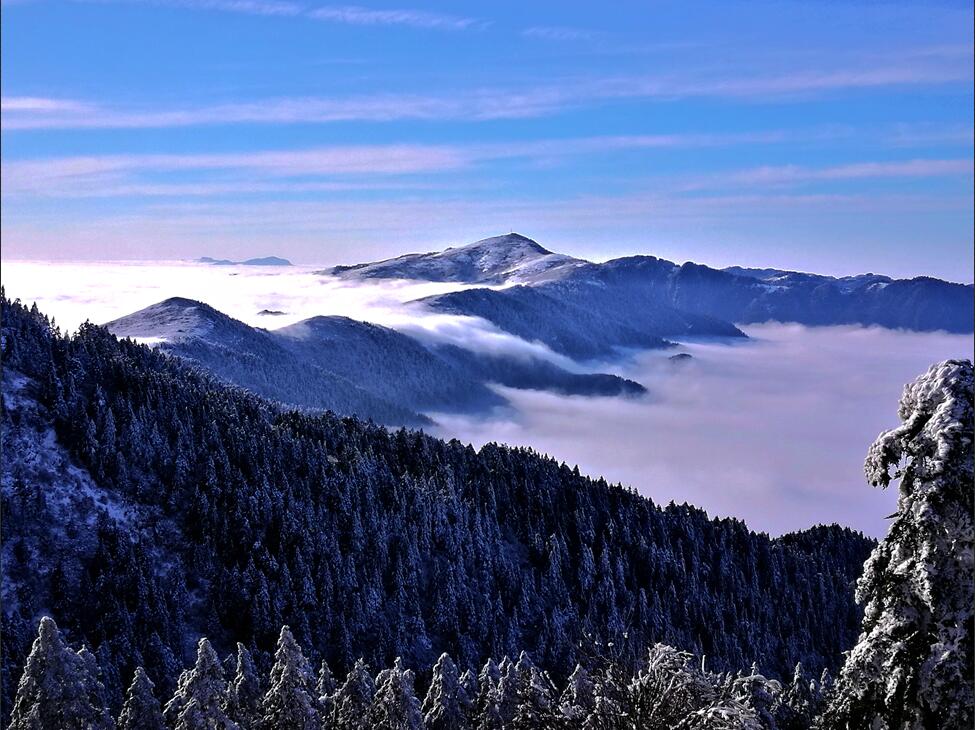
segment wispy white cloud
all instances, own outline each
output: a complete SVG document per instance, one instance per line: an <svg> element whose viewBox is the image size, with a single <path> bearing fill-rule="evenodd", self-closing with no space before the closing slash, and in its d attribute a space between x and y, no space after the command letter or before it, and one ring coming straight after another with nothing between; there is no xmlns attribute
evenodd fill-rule
<svg viewBox="0 0 975 730"><path fill-rule="evenodd" d="M483 21L471 18L411 9L375 9L352 5L344 6L325 6L313 9L307 13L308 17L319 20L357 25L400 25L423 29L448 30L464 30L485 25Z"/></svg>
<svg viewBox="0 0 975 730"><path fill-rule="evenodd" d="M316 6L284 0L77 0L77 2L106 4L127 3L263 16L298 17L314 20L364 26L402 26L421 29L456 31L488 26L488 22L472 18L413 9L377 9L355 5L336 5Z"/></svg>
<svg viewBox="0 0 975 730"><path fill-rule="evenodd" d="M5 96L0 99L0 111L7 113L27 112L32 113L87 113L93 110L93 106L85 102L67 99L19 96L15 97Z"/></svg>
<svg viewBox="0 0 975 730"><path fill-rule="evenodd" d="M720 98L746 100L801 99L831 93L905 87L926 87L972 81L971 65L954 56L946 60L940 57L906 64L895 58L849 68L746 76L741 74L715 75L624 76L593 78L569 78L530 87L457 89L438 93L373 93L339 97L287 97L168 108L129 106L88 101L48 99L49 105L10 106L1 123L4 131L48 129L157 128L242 124L272 125L353 121L393 122L398 120L471 121L532 118L550 116L569 109L628 100L672 101L687 98Z"/></svg>
<svg viewBox="0 0 975 730"><path fill-rule="evenodd" d="M878 178L904 178L958 176L973 175L973 162L969 159L912 159L899 161L864 162L816 168L793 165L777 166L766 166L743 170L713 177L711 181L723 185L730 183L755 184L795 184L808 182L850 180ZM707 182L703 181L696 185L707 186Z"/></svg>
<svg viewBox="0 0 975 730"><path fill-rule="evenodd" d="M548 41L590 41L602 35L596 31L578 28L559 26L535 26L524 29L521 34L527 38L538 39Z"/></svg>
<svg viewBox="0 0 975 730"><path fill-rule="evenodd" d="M676 148L699 148L754 144L762 145L820 136L823 131L787 132L773 130L753 133L708 134L620 135L457 145L360 145L218 154L163 154L76 156L5 161L2 171L3 195L32 195L78 197L153 195L222 195L236 192L304 192L355 189L346 183L308 181L307 177L364 176L396 176L454 172L495 160L557 161L571 156L610 153L628 150ZM225 180L166 183L140 180L141 174L214 172L248 173L258 179L229 183ZM285 183L267 183L267 178L302 178ZM391 186L371 178L368 185L378 185Z"/></svg>

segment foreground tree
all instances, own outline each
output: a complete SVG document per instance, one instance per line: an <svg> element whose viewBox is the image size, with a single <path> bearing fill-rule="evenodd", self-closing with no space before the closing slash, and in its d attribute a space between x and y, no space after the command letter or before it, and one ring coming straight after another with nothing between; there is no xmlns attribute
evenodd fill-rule
<svg viewBox="0 0 975 730"><path fill-rule="evenodd" d="M444 653L439 658L433 670L430 686L421 709L425 726L431 730L460 730L467 725L471 702L462 683L456 666L448 654Z"/></svg>
<svg viewBox="0 0 975 730"><path fill-rule="evenodd" d="M166 730L160 704L153 692L154 685L148 677L142 667L138 667L126 695L126 699L119 717L118 730Z"/></svg>
<svg viewBox="0 0 975 730"><path fill-rule="evenodd" d="M366 725L377 730L420 730L424 727L420 703L415 694L413 672L403 666L401 659L397 657L393 668L382 671L377 677L375 694Z"/></svg>
<svg viewBox="0 0 975 730"><path fill-rule="evenodd" d="M332 703L331 726L337 730L354 730L359 727L370 707L375 693L375 684L370 674L368 665L360 658L355 664L343 684L332 697Z"/></svg>
<svg viewBox="0 0 975 730"><path fill-rule="evenodd" d="M236 722L245 728L256 725L260 717L260 707L262 698L261 685L252 656L244 644L238 642L234 675L229 684L226 705L227 714Z"/></svg>
<svg viewBox="0 0 975 730"><path fill-rule="evenodd" d="M270 686L263 700L261 708L261 726L272 730L316 730L321 726L315 691L315 679L311 666L296 642L288 626L284 626L281 630L275 654L275 663L270 674Z"/></svg>
<svg viewBox="0 0 975 730"><path fill-rule="evenodd" d="M971 361L949 360L933 366L905 389L899 407L900 427L883 433L871 447L865 465L867 480L875 486L887 487L893 479L900 478L898 509L887 536L874 550L857 585L857 599L864 607L862 634L842 669L822 724L828 728L871 729L970 728L975 720L973 684L973 553L975 492L973 488L973 373Z"/></svg>
<svg viewBox="0 0 975 730"><path fill-rule="evenodd" d="M193 668L181 674L175 696L165 705L164 716L168 725L173 726L178 730L239 730L239 726L227 715L224 709L226 690L222 666L217 655L207 638L199 640L196 662Z"/></svg>
<svg viewBox="0 0 975 730"><path fill-rule="evenodd" d="M97 700L98 675L92 676L89 665L81 655L71 651L64 641L53 618L43 617L17 689L9 726L9 730L44 730L48 728L59 728L65 730L107 730L115 726L107 711Z"/></svg>

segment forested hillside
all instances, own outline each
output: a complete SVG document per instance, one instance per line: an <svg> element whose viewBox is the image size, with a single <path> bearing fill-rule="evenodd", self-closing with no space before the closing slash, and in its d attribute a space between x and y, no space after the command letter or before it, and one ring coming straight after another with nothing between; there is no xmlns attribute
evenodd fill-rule
<svg viewBox="0 0 975 730"><path fill-rule="evenodd" d="M584 477L578 471L528 450L489 445L480 450L405 430L393 432L352 419L292 413L189 369L180 361L87 325L71 338L60 336L40 313L2 299L4 383L3 396L3 707L7 713L41 614L51 614L72 643L89 646L100 667L107 705L117 713L136 666L144 666L161 697L171 696L180 667L190 662L202 634L224 655L240 640L251 646L259 670L267 671L283 623L315 664L324 659L343 677L361 656L374 667L389 667L398 656L405 666L422 672L448 651L462 671L481 667L487 658L526 652L559 683L610 642L618 665L633 673L648 647L661 642L706 656L709 670L734 671L753 664L770 676L789 677L798 661L817 677L823 668L835 669L856 638L860 618L852 589L873 542L840 527L821 527L775 539L688 506L661 507L627 489Z"/></svg>

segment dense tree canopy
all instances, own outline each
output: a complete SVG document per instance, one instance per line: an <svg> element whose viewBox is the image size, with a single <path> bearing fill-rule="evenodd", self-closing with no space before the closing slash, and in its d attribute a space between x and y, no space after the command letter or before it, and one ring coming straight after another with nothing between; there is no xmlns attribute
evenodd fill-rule
<svg viewBox="0 0 975 730"><path fill-rule="evenodd" d="M286 624L314 667L324 660L343 677L361 656L370 666L391 667L396 657L418 672L416 692L423 697L435 659L447 651L461 673L481 667L488 658L527 653L562 683L579 663L589 669L607 644L629 675L647 647L661 642L706 656L713 671L735 671L754 662L772 676L789 677L797 660L815 674L838 666L842 651L854 644L860 617L851 589L872 543L857 532L822 526L775 539L685 505L658 506L630 490L593 479L530 450L488 445L480 450L405 430L393 432L356 420L288 411L187 368L179 361L85 324L73 337L62 337L40 313L3 300L4 431L3 520L4 548L3 699L9 709L40 613L50 612L71 638L97 650L105 696L117 714L136 667L143 666L162 697L173 695L180 667L191 662L202 634L222 657L246 642L259 672L269 672L281 625ZM497 693L480 687L471 700L508 712L514 678L500 673Z"/></svg>

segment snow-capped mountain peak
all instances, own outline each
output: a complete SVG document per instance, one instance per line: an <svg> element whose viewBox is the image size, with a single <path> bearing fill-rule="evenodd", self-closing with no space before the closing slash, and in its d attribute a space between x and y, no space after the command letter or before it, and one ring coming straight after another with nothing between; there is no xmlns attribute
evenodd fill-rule
<svg viewBox="0 0 975 730"><path fill-rule="evenodd" d="M336 267L324 273L353 278L394 278L493 284L533 282L554 275L554 271L574 268L587 262L566 255L553 253L526 236L513 232L436 252L406 255L377 262Z"/></svg>

